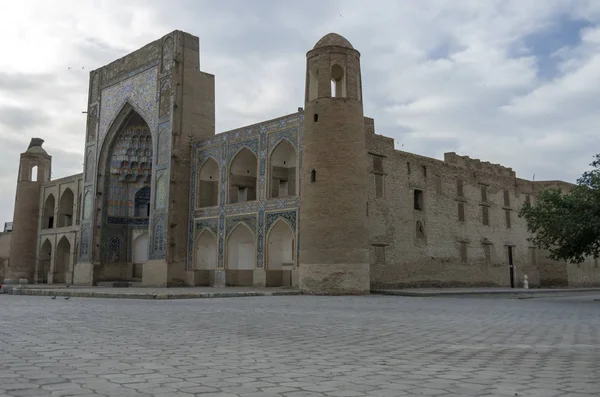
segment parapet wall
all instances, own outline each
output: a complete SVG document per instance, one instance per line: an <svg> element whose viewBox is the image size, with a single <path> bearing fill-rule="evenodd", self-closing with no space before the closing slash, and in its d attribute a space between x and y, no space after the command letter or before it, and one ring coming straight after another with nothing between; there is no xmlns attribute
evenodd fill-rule
<svg viewBox="0 0 600 397"><path fill-rule="evenodd" d="M461 168L476 170L485 173L505 177L516 177L515 171L511 168L505 167L499 164L495 164L477 159L473 159L468 156L462 156L458 155L454 152L444 153L444 161L449 164L457 166Z"/></svg>

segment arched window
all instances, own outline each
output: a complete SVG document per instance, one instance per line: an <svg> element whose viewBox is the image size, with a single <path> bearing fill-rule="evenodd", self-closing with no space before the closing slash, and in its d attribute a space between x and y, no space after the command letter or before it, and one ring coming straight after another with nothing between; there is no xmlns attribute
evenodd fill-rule
<svg viewBox="0 0 600 397"><path fill-rule="evenodd" d="M316 182L316 170L313 169L311 172L311 182Z"/></svg>
<svg viewBox="0 0 600 397"><path fill-rule="evenodd" d="M55 198L51 193L47 198L45 202L44 209L43 220L42 229L49 229L54 227L54 218L55 202Z"/></svg>
<svg viewBox="0 0 600 397"><path fill-rule="evenodd" d="M36 165L31 168L30 181L35 182L39 181L38 180L38 166Z"/></svg>
<svg viewBox="0 0 600 397"><path fill-rule="evenodd" d="M64 190L61 196L59 204L59 210L58 227L72 226L73 222L74 204L74 195L71 189L68 188Z"/></svg>
<svg viewBox="0 0 600 397"><path fill-rule="evenodd" d="M334 64L331 69L331 97L347 97L346 84L346 80L344 70L339 64Z"/></svg>

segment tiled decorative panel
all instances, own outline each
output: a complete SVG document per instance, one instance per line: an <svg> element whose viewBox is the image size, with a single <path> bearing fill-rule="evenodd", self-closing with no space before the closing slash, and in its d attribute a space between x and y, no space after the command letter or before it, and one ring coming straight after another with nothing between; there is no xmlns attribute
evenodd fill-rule
<svg viewBox="0 0 600 397"><path fill-rule="evenodd" d="M139 112L148 123L151 129L156 124L157 114L157 82L158 70L154 67L105 89L102 92L100 113L99 140L101 145L106 135L107 130L114 119L125 103L128 102Z"/></svg>
<svg viewBox="0 0 600 397"><path fill-rule="evenodd" d="M266 213L265 230L268 231L275 222L279 219L283 219L288 222L292 229L292 230L296 230L296 225L297 213L295 209L291 211L277 212L270 212Z"/></svg>
<svg viewBox="0 0 600 397"><path fill-rule="evenodd" d="M216 235L218 235L218 218L212 218L210 219L205 219L197 220L195 224L195 232L197 236L200 233L205 229L207 229L211 231Z"/></svg>
<svg viewBox="0 0 600 397"><path fill-rule="evenodd" d="M153 237L152 246L152 259L159 259L164 258L165 254L165 241L164 218L161 216L155 220L155 224L153 230L152 239Z"/></svg>
<svg viewBox="0 0 600 397"><path fill-rule="evenodd" d="M167 177L164 175L159 175L157 178L155 186L156 186L155 207L157 209L162 209L166 208L167 200Z"/></svg>
<svg viewBox="0 0 600 397"><path fill-rule="evenodd" d="M228 235L238 223L243 222L255 232L257 245L256 267L264 267L265 244L266 232L278 218L283 218L290 224L295 233L298 220L299 196L271 199L266 199L267 162L272 150L283 139L287 139L298 152L299 164L301 168L303 114L295 114L280 119L223 133L194 144L194 158L192 166L190 197L190 234L188 246L188 268L192 267L193 240L194 232L198 231L198 223L204 220L200 218L215 218L211 227L216 227L218 231L218 268L224 268L224 253L226 249L226 239ZM252 151L259 159L259 166L257 200L243 203L226 204L229 169L231 162L237 153L245 147ZM195 209L197 172L207 158L214 158L220 164L220 198L218 208L209 208ZM300 170L298 170L298 179L300 179Z"/></svg>
<svg viewBox="0 0 600 397"><path fill-rule="evenodd" d="M243 223L251 229L249 230L256 231L257 216L254 214L250 215L246 215L229 217L226 220L226 235L228 236L232 231L239 223Z"/></svg>
<svg viewBox="0 0 600 397"><path fill-rule="evenodd" d="M86 186L84 190L83 206L82 217L85 221L91 219L92 215L92 210L93 200L91 192L91 188L90 186Z"/></svg>
<svg viewBox="0 0 600 397"><path fill-rule="evenodd" d="M121 261L123 240L120 236L113 235L109 237L108 241L107 254L107 262L112 263L117 263Z"/></svg>
<svg viewBox="0 0 600 397"><path fill-rule="evenodd" d="M87 259L89 254L89 247L90 233L89 225L82 225L81 232L80 253L80 258L85 259Z"/></svg>

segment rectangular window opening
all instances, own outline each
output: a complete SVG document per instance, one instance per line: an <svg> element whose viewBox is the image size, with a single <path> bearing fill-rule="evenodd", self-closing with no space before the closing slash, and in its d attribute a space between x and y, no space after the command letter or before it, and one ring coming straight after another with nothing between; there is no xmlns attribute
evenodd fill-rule
<svg viewBox="0 0 600 397"><path fill-rule="evenodd" d="M458 203L458 219L460 222L464 222L465 220L465 207L464 203Z"/></svg>
<svg viewBox="0 0 600 397"><path fill-rule="evenodd" d="M505 216L506 226L507 228L511 228L511 211L509 210L505 210Z"/></svg>
<svg viewBox="0 0 600 397"><path fill-rule="evenodd" d="M504 192L504 205L507 207L511 206L510 205L510 194L509 190L505 189Z"/></svg>
<svg viewBox="0 0 600 397"><path fill-rule="evenodd" d="M486 206L482 206L482 221L483 225L489 225L489 208Z"/></svg>
<svg viewBox="0 0 600 397"><path fill-rule="evenodd" d="M485 185L481 185L481 201L483 202L487 202L487 186Z"/></svg>
<svg viewBox="0 0 600 397"><path fill-rule="evenodd" d="M415 189L414 192L414 209L417 210L423 210L423 192L420 190Z"/></svg>
<svg viewBox="0 0 600 397"><path fill-rule="evenodd" d="M457 185L457 195L458 197L462 197L464 196L463 185L463 180L461 179L457 179L456 183Z"/></svg>

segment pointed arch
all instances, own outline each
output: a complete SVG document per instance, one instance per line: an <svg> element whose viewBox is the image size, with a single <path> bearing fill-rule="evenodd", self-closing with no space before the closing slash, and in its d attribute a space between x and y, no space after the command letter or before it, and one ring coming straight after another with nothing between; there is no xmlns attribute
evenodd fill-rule
<svg viewBox="0 0 600 397"><path fill-rule="evenodd" d="M61 284L66 282L66 273L70 270L71 266L71 244L67 237L63 236L59 241L56 248L55 261L53 276L53 280L52 280L54 284Z"/></svg>
<svg viewBox="0 0 600 397"><path fill-rule="evenodd" d="M244 147L237 152L230 163L229 176L229 203L237 203L257 200L257 184L258 162L257 156L247 147Z"/></svg>
<svg viewBox="0 0 600 397"><path fill-rule="evenodd" d="M60 199L59 206L58 223L58 227L65 227L73 225L73 218L75 202L73 191L69 188L66 188L63 192Z"/></svg>
<svg viewBox="0 0 600 397"><path fill-rule="evenodd" d="M172 37L169 36L163 40L162 51L161 70L163 73L169 71L172 67L174 51L174 45Z"/></svg>
<svg viewBox="0 0 600 397"><path fill-rule="evenodd" d="M198 235L195 242L195 248L194 255L195 253L194 268L197 270L215 270L217 266L218 243L217 236L209 229L205 227Z"/></svg>
<svg viewBox="0 0 600 397"><path fill-rule="evenodd" d="M42 229L49 229L54 228L55 201L54 194L49 194L45 201L44 205L44 209L42 221Z"/></svg>
<svg viewBox="0 0 600 397"><path fill-rule="evenodd" d="M208 157L201 166L197 172L196 189L196 207L199 208L218 206L219 188L219 166L216 160L212 157Z"/></svg>
<svg viewBox="0 0 600 397"><path fill-rule="evenodd" d="M295 147L289 140L284 138L280 140L270 152L269 163L270 186L269 187L269 198L287 197L296 195L296 184L297 176L296 159L297 155Z"/></svg>
<svg viewBox="0 0 600 397"><path fill-rule="evenodd" d="M149 235L148 231L144 231L135 238L133 242L132 261L135 264L141 264L146 263L148 259L149 243Z"/></svg>
<svg viewBox="0 0 600 397"><path fill-rule="evenodd" d="M226 269L229 270L253 270L256 262L256 254L255 233L243 222L239 222L232 230L227 237L227 246Z"/></svg>
<svg viewBox="0 0 600 397"><path fill-rule="evenodd" d="M293 263L294 259L295 243L295 234L293 229L289 222L283 218L278 218L269 229L267 233L267 263L266 270L282 270L282 265L285 263Z"/></svg>
<svg viewBox="0 0 600 397"><path fill-rule="evenodd" d="M52 251L53 249L52 244L48 238L45 238L39 250L38 259L37 279L37 283L48 283L48 274L50 271L52 255Z"/></svg>

